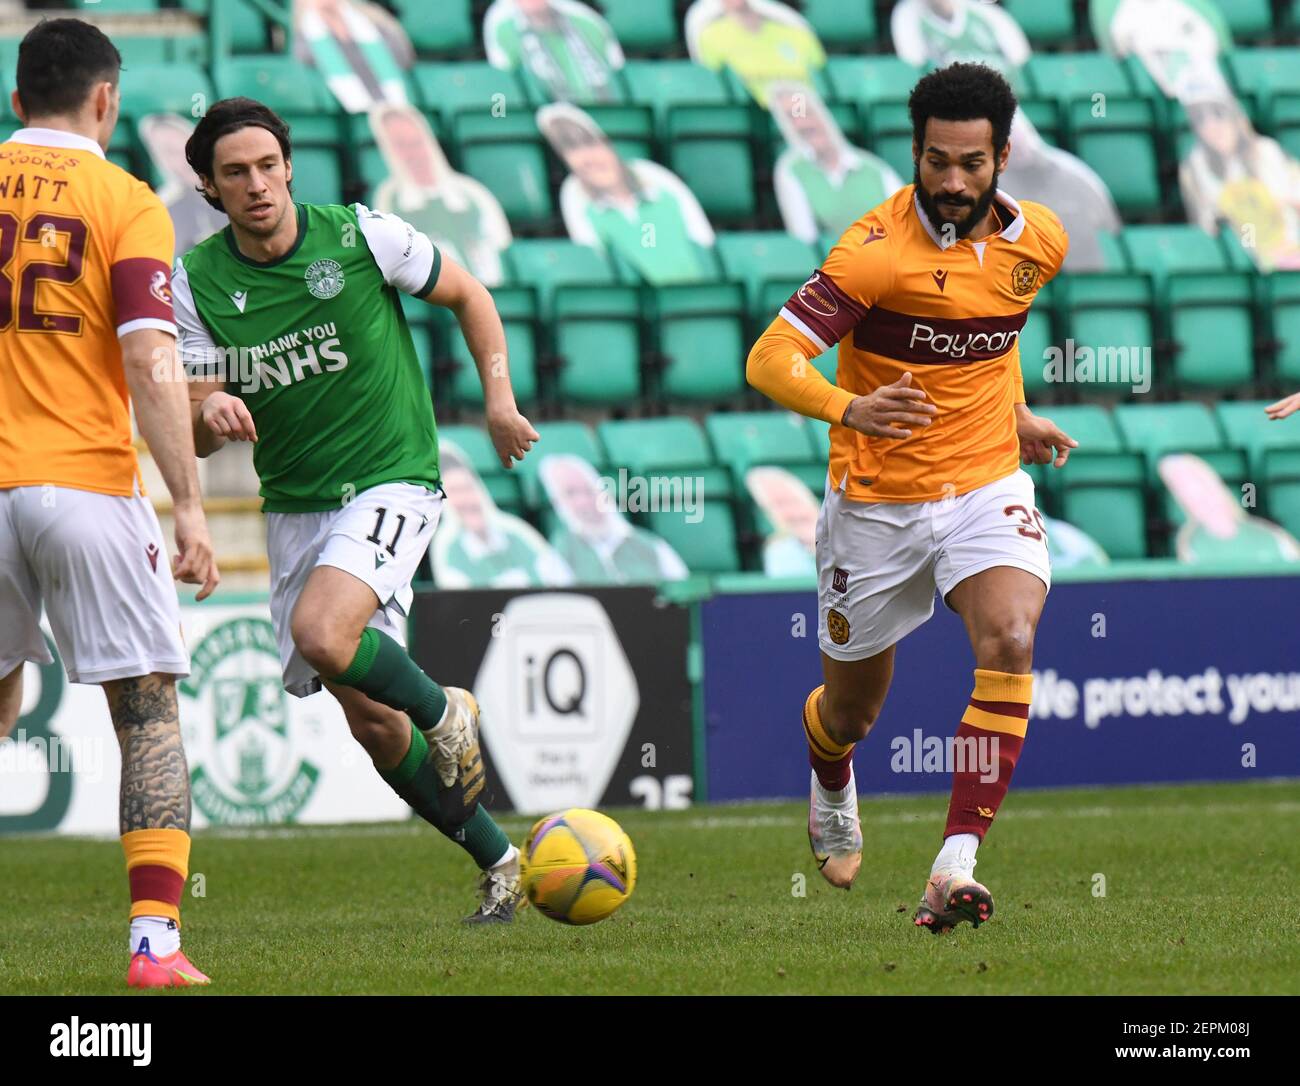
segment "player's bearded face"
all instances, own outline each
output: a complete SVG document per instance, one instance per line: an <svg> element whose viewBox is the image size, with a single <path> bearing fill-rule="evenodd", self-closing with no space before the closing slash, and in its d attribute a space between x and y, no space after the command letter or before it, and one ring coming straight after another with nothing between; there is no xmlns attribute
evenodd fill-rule
<svg viewBox="0 0 1300 1086"><path fill-rule="evenodd" d="M998 157L993 152L991 139L992 127L989 121L952 122L932 120L927 124L925 144L915 162L914 182L921 208L937 232L954 231L956 239L966 237L987 214L996 195L999 174Z"/></svg>

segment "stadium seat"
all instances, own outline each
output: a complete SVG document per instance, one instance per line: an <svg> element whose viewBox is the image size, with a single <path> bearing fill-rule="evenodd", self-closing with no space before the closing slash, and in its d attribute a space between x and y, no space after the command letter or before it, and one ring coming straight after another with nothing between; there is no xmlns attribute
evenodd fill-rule
<svg viewBox="0 0 1300 1086"><path fill-rule="evenodd" d="M1155 333L1152 312L1153 299L1150 278L1143 274L1095 273L1063 276L1057 280L1066 337L1074 341L1074 368L1070 369L1068 352L1064 358L1059 380L1075 385L1080 392L1115 395L1137 390L1145 381L1155 381L1154 364ZM1093 351L1091 372L1084 369L1088 356L1079 357L1083 347Z"/></svg>
<svg viewBox="0 0 1300 1086"><path fill-rule="evenodd" d="M594 432L586 423L570 420L557 420L535 423L540 440L530 455L518 462L512 470L518 477L522 498L527 509L534 510L545 504L545 496L537 474L542 458L550 454L568 453L582 457L599 472L606 470L608 463L607 457Z"/></svg>
<svg viewBox="0 0 1300 1086"><path fill-rule="evenodd" d="M1098 232L1096 237L1100 247L1106 271L1117 272L1125 272L1130 270L1129 259L1119 234Z"/></svg>
<svg viewBox="0 0 1300 1086"><path fill-rule="evenodd" d="M692 514L685 509L663 510L642 514L639 519L644 526L670 544L683 560L692 573L726 573L739 571L741 567L731 506L728 502L706 498Z"/></svg>
<svg viewBox="0 0 1300 1086"><path fill-rule="evenodd" d="M1262 501L1263 513L1300 539L1300 448L1279 448L1266 450L1263 458Z"/></svg>
<svg viewBox="0 0 1300 1086"><path fill-rule="evenodd" d="M1151 102L1139 99L1111 98L1104 103L1105 111L1098 117L1091 100L1074 100L1069 105L1067 113L1073 151L1096 171L1108 187L1122 215L1126 218L1142 217L1160 210L1164 197L1159 178L1159 165L1155 132L1154 108Z"/></svg>
<svg viewBox="0 0 1300 1086"><path fill-rule="evenodd" d="M678 45L680 34L672 0L602 0L600 6L606 19L614 31L622 48L629 55L664 52Z"/></svg>
<svg viewBox="0 0 1300 1086"><path fill-rule="evenodd" d="M558 286L578 284L596 286L614 285L614 275L609 263L599 250L563 239L516 239L506 252L506 259L511 271L512 281L532 285L538 293L539 309L545 320L551 317L554 291Z"/></svg>
<svg viewBox="0 0 1300 1086"><path fill-rule="evenodd" d="M1228 24L1234 42L1238 43L1258 40L1270 36L1273 31L1273 21L1270 0L1230 0L1217 6Z"/></svg>
<svg viewBox="0 0 1300 1086"><path fill-rule="evenodd" d="M560 286L554 293L554 339L559 368L556 380L557 397L564 403L613 406L637 400L642 394L640 316L639 292L633 287L615 286L594 290L585 286L571 287Z"/></svg>
<svg viewBox="0 0 1300 1086"><path fill-rule="evenodd" d="M1122 404L1114 408L1112 417L1128 449L1142 454L1145 458L1149 480L1154 484L1158 481L1157 467L1160 457L1172 453L1214 453L1224 448L1224 437L1213 414L1207 406L1197 401L1153 404Z"/></svg>
<svg viewBox="0 0 1300 1086"><path fill-rule="evenodd" d="M689 475L697 479L706 498L726 500L733 495L733 485L729 470L715 463L705 434L696 420L689 417L665 417L661 418L604 421L597 425L597 433L606 450L611 474L624 467L630 475L646 476L663 475Z"/></svg>
<svg viewBox="0 0 1300 1086"><path fill-rule="evenodd" d="M512 225L523 227L539 227L551 225L554 215L554 205L549 185L547 161L542 139L531 112L507 113L496 117L488 113L458 113L453 124L454 142L459 151L462 170L484 184L497 198Z"/></svg>
<svg viewBox="0 0 1300 1086"><path fill-rule="evenodd" d="M666 132L668 112L672 107L681 105L720 106L730 103L730 97L725 83L719 74L687 60L628 60L621 72L632 102L649 106L655 111L656 122L661 132Z"/></svg>
<svg viewBox="0 0 1300 1086"><path fill-rule="evenodd" d="M333 148L325 147L295 147L293 151L293 177L295 198L304 202L330 204L339 203L343 198L343 179L338 157Z"/></svg>
<svg viewBox="0 0 1300 1086"><path fill-rule="evenodd" d="M904 101L921 74L919 70L897 57L887 55L831 56L827 60L826 75L835 98L862 105L881 100Z"/></svg>
<svg viewBox="0 0 1300 1086"><path fill-rule="evenodd" d="M257 99L282 115L290 126L294 143L324 143L337 145L340 140L337 103L324 81L314 69L304 67L292 58L281 54L263 54L222 58L213 65L213 78L217 93L222 97L246 96Z"/></svg>
<svg viewBox="0 0 1300 1086"><path fill-rule="evenodd" d="M180 0L180 6L185 10L206 16L220 8L220 14L229 28L231 51L235 53L262 53L269 47L267 23L261 12L246 0L223 0L219 5L217 0Z"/></svg>
<svg viewBox="0 0 1300 1086"><path fill-rule="evenodd" d="M812 442L816 459L828 462L831 448L830 439L830 425L819 419L807 418L804 423Z"/></svg>
<svg viewBox="0 0 1300 1086"><path fill-rule="evenodd" d="M1065 490L1060 508L1062 518L1090 535L1112 559L1121 560L1147 557L1144 504L1141 488L1132 486L1098 485L1071 486Z"/></svg>
<svg viewBox="0 0 1300 1086"><path fill-rule="evenodd" d="M1152 275L1158 298L1162 296L1167 276L1172 272L1205 271L1228 271L1227 260L1224 251L1215 238L1196 226L1184 224L1171 225L1126 226L1121 235L1134 270L1147 272Z"/></svg>
<svg viewBox="0 0 1300 1086"><path fill-rule="evenodd" d="M719 283L662 287L655 294L654 323L659 335L659 349L663 362L659 391L662 398L673 402L733 399L741 395L746 387L744 372L747 345L744 332L744 290L738 283Z"/></svg>
<svg viewBox="0 0 1300 1086"><path fill-rule="evenodd" d="M463 112L490 114L495 108L506 115L526 115L529 111L522 89L512 72L502 71L482 61L417 63L412 70L412 79L419 99L427 110L440 115L446 128L451 129L455 116Z"/></svg>
<svg viewBox="0 0 1300 1086"><path fill-rule="evenodd" d="M1275 271L1262 280L1267 303L1264 308L1272 323L1272 334L1276 347L1274 369L1276 376L1292 387L1300 387L1300 272Z"/></svg>
<svg viewBox="0 0 1300 1086"><path fill-rule="evenodd" d="M1050 308L1036 305L1029 310L1025 325L1018 339L1019 356L1026 397L1032 402L1035 397L1054 388L1045 376L1046 350L1057 342L1053 332Z"/></svg>
<svg viewBox="0 0 1300 1086"><path fill-rule="evenodd" d="M818 463L818 456L802 417L787 411L764 411L710 415L705 422L705 426L719 462L729 465L734 474L738 492L743 489L745 472L751 467L760 465L803 466ZM824 474L825 462L820 461L820 469Z"/></svg>
<svg viewBox="0 0 1300 1086"><path fill-rule="evenodd" d="M1230 446L1246 450L1251 478L1264 478L1265 456L1273 456L1273 450L1300 450L1300 427L1295 416L1281 421L1270 421L1263 411L1269 401L1246 402L1220 403L1215 406L1216 415Z"/></svg>
<svg viewBox="0 0 1300 1086"><path fill-rule="evenodd" d="M638 104L590 105L584 109L606 134L621 156L627 159L641 158L648 159L653 157L655 131L653 111L649 106Z"/></svg>
<svg viewBox="0 0 1300 1086"><path fill-rule="evenodd" d="M1172 274L1168 282L1168 297L1170 329L1174 352L1173 378L1179 385L1190 388L1228 390L1250 383L1254 377L1254 337L1253 276L1245 272Z"/></svg>
<svg viewBox="0 0 1300 1086"><path fill-rule="evenodd" d="M1238 49L1227 55L1226 62L1233 82L1242 93L1267 100L1279 94L1300 92L1300 65L1297 61L1295 47L1283 48L1266 48Z"/></svg>
<svg viewBox="0 0 1300 1086"><path fill-rule="evenodd" d="M443 54L463 52L472 48L477 40L476 28L472 19L470 0L438 0L437 4L424 0L394 0L394 5L401 23L419 54Z"/></svg>
<svg viewBox="0 0 1300 1086"><path fill-rule="evenodd" d="M718 235L716 249L726 277L745 284L748 308L752 319L761 331L776 315L782 303L802 284L821 262L821 255L811 246L782 232L739 232Z"/></svg>
<svg viewBox="0 0 1300 1086"><path fill-rule="evenodd" d="M1028 78L1039 98L1055 98L1064 102L1078 98L1092 100L1094 95L1103 94L1107 99L1132 97L1134 90L1124 65L1116 58L1097 52L1073 52L1053 54L1035 53L1024 65Z"/></svg>
<svg viewBox="0 0 1300 1086"><path fill-rule="evenodd" d="M849 53L866 51L876 40L877 30L874 6L870 1L846 3L842 0L803 0L802 13L827 49Z"/></svg>
<svg viewBox="0 0 1300 1086"><path fill-rule="evenodd" d="M913 136L910 116L906 102L896 101L871 102L863 106L868 145L874 153L885 159L900 177L911 177L914 171L912 151Z"/></svg>
<svg viewBox="0 0 1300 1086"><path fill-rule="evenodd" d="M153 112L178 113L189 117L200 96L204 107L216 100L214 89L205 71L195 65L169 64L138 65L130 69L123 69L120 76L121 114L132 119Z"/></svg>
<svg viewBox="0 0 1300 1086"><path fill-rule="evenodd" d="M667 116L668 167L682 179L698 199L707 216L717 225L742 224L753 218L757 207L754 181L753 131L749 106L711 106L680 105L670 107Z"/></svg>
<svg viewBox="0 0 1300 1086"><path fill-rule="evenodd" d="M1003 0L1002 6L1016 21L1034 46L1055 45L1068 41L1076 35L1071 0Z"/></svg>

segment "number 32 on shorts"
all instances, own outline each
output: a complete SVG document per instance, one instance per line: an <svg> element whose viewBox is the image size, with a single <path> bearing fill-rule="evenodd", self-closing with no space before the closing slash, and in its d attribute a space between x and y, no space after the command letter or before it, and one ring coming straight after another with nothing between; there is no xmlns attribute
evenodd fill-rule
<svg viewBox="0 0 1300 1086"><path fill-rule="evenodd" d="M1047 534L1044 520L1036 508L1030 509L1023 505L1013 504L1004 508L1004 514L1015 518L1019 521L1018 531L1020 535L1046 543Z"/></svg>

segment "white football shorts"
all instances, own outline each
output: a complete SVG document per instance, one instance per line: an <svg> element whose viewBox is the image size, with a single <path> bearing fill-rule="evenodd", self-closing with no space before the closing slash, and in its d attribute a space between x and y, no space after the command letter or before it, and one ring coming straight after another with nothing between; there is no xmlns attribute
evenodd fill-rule
<svg viewBox="0 0 1300 1086"><path fill-rule="evenodd" d="M266 514L271 586L270 609L277 636L285 689L295 697L304 697L322 688L319 675L294 646L291 631L292 612L312 570L320 565L342 569L372 587L381 604L367 624L404 645L405 639L400 619L408 615L413 596L411 582L430 543L442 509L442 494L412 483L389 483L369 488L340 508L317 512Z"/></svg>
<svg viewBox="0 0 1300 1086"><path fill-rule="evenodd" d="M995 566L1011 566L1036 575L1050 589L1050 567L1045 529L1035 506L1034 481L1019 469L1011 475L956 497L919 503L861 502L846 499L842 491L828 489L821 509L816 536L819 609L819 647L829 658L846 661L865 659L886 650L933 615L936 588L943 598L963 579Z"/></svg>
<svg viewBox="0 0 1300 1086"><path fill-rule="evenodd" d="M0 489L0 675L8 675L21 662L49 663L53 661L40 626L42 603L70 681L91 684L158 673L182 676L189 674L189 657L182 638L178 601L169 558L156 514L148 497L111 495L51 485Z"/></svg>

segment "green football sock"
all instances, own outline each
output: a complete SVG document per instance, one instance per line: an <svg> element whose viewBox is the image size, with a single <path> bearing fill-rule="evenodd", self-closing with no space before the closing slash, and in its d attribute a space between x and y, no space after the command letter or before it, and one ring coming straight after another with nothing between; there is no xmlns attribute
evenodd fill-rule
<svg viewBox="0 0 1300 1086"><path fill-rule="evenodd" d="M332 681L358 690L381 704L406 712L421 732L431 730L440 722L447 705L446 695L442 688L418 667L403 647L386 635L372 627L366 627L362 634L358 649L349 667Z"/></svg>
<svg viewBox="0 0 1300 1086"><path fill-rule="evenodd" d="M413 810L447 837L462 847L480 868L490 867L505 855L511 843L482 805L476 805L473 815L458 827L448 830L442 816L439 801L440 782L429 754L428 743L419 729L412 725L410 747L400 763L391 770L380 770L380 775Z"/></svg>

